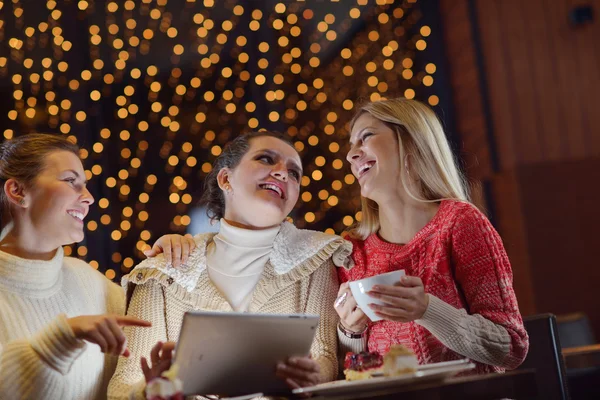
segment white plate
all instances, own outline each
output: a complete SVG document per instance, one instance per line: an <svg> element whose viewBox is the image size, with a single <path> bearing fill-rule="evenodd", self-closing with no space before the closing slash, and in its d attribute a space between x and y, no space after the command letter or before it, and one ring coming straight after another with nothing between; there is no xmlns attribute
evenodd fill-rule
<svg viewBox="0 0 600 400"><path fill-rule="evenodd" d="M347 394L353 394L375 390L379 390L405 385L421 383L433 380L439 380L450 377L462 372L475 368L476 365L466 360L453 361L422 366L415 373L407 374L395 377L376 377L369 379L352 381L340 380L309 387L292 390L294 394L344 395Z"/></svg>
<svg viewBox="0 0 600 400"><path fill-rule="evenodd" d="M423 371L436 369L448 367L460 366L467 365L471 363L471 361L467 359L462 359L458 360L454 360L436 363L427 364L418 366L418 371ZM372 374L373 377L380 377L384 376L384 372L377 372Z"/></svg>

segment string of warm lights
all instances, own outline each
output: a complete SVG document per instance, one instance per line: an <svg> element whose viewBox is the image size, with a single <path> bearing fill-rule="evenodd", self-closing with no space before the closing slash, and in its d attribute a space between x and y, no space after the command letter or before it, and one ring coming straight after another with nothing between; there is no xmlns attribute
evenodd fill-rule
<svg viewBox="0 0 600 400"><path fill-rule="evenodd" d="M0 109L5 122L4 138L31 131L60 132L81 145L88 180L97 202L86 223L87 242L65 248L66 254L76 254L113 279L126 272L143 257L141 251L167 231L184 232L191 222L190 213L201 192L202 182L225 143L244 131L262 129L284 130L292 136L305 164L301 198L292 216L297 226L339 233L360 219L358 188L346 165L348 123L359 101L398 96L417 97L434 106L440 101L431 91L437 66L423 59L431 29L421 23L421 12L416 1L364 0L338 2L286 1L268 9L255 6L259 2L203 0L180 2L163 0L46 2L44 9L21 0L0 1L0 44L5 48L0 55L0 80L12 86L12 100Z"/></svg>

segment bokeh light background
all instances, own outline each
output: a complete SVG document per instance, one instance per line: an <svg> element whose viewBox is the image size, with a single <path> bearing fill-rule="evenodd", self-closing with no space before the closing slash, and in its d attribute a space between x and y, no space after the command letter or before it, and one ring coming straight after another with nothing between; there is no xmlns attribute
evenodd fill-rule
<svg viewBox="0 0 600 400"><path fill-rule="evenodd" d="M140 251L166 232L184 233L191 222L190 214L202 192L203 179L226 142L243 132L261 129L283 131L293 136L305 168L300 199L291 217L298 227L339 233L359 219L359 189L345 162L349 121L357 103L397 96L420 99L440 111L446 90L440 84L440 51L431 51L441 37L426 3L414 0L266 1L223 0L45 1L0 0L0 113L1 133L6 140L30 132L62 133L80 144L90 188L97 201L86 221L86 241L66 248L66 253L83 258L115 281L144 257Z"/></svg>

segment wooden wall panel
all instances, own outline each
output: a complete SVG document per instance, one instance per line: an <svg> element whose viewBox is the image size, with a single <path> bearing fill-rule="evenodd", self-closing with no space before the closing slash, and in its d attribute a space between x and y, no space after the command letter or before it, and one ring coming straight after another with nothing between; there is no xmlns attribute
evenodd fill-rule
<svg viewBox="0 0 600 400"><path fill-rule="evenodd" d="M563 0L547 3L548 22L550 26L551 39L555 50L555 61L557 68L557 76L553 84L557 91L555 95L561 100L562 105L561 116L564 120L564 126L568 133L565 137L567 144L563 150L562 159L583 158L586 154L584 136L582 92L576 83L578 78L577 63L574 50L572 32L568 25L568 12L570 8L567 1Z"/></svg>
<svg viewBox="0 0 600 400"><path fill-rule="evenodd" d="M525 29L527 33L530 56L529 63L531 70L531 79L533 83L535 96L533 100L536 104L535 118L539 132L538 137L542 137L540 150L543 160L556 160L561 158L561 150L565 148L564 137L564 121L560 113L560 99L556 94L556 88L551 82L557 82L553 44L550 39L550 32L551 28L548 24L547 17L544 12L538 12L546 7L544 0L529 0L521 3L522 12L525 16Z"/></svg>
<svg viewBox="0 0 600 400"><path fill-rule="evenodd" d="M517 3L504 1L497 1L498 14L489 17L497 18L504 23L499 24L502 40L500 45L503 50L503 62L499 64L490 64L487 71L488 79L493 79L497 76L505 74L510 98L508 106L515 122L515 129L508 132L513 138L518 163L529 163L542 161L543 157L541 153L539 120L537 116L539 111L535 95L534 79L531 68L531 39L526 30L526 22L521 8L522 2ZM484 56L489 44L484 42ZM490 101L499 101L492 95ZM481 29L485 30L486 26L482 24Z"/></svg>
<svg viewBox="0 0 600 400"><path fill-rule="evenodd" d="M476 63L475 50L471 38L471 25L464 24L445 23L443 27L446 39L445 44L448 55L452 53L452 69L461 73L454 74L451 84L453 88L453 100L455 104L456 119L456 127L461 140L461 151L466 173L473 179L480 180L489 179L493 173L491 164L489 144L486 130L484 113L479 84L479 71L472 66ZM440 2L441 12L445 17L447 21L462 21L468 19L468 10L466 1Z"/></svg>
<svg viewBox="0 0 600 400"><path fill-rule="evenodd" d="M472 47L473 38L467 37L473 26L468 10L472 3L476 11L476 23L482 48L485 82L489 91L489 106L492 111L495 142L502 171L521 165L549 161L569 160L600 156L600 113L598 109L600 96L600 0L439 0L447 44L447 52L453 74L459 126L470 127L481 126L479 109L473 83L479 72L472 57L475 52ZM569 14L575 6L590 5L595 13L595 20L579 26L570 23ZM475 145L482 135L465 129L465 147L480 154L481 159L488 160L490 156L485 154L486 147ZM487 177L485 162L474 175Z"/></svg>
<svg viewBox="0 0 600 400"><path fill-rule="evenodd" d="M570 28L573 33L577 55L576 61L578 68L576 81L582 89L583 123L589 145L587 155L596 156L600 155L600 136L597 129L600 125L600 112L598 112L600 101L598 89L600 88L600 25L597 21L600 11L600 1L596 0L591 2L588 0L569 0L570 7L596 4L595 15L596 20L593 24L588 24L575 28Z"/></svg>
<svg viewBox="0 0 600 400"><path fill-rule="evenodd" d="M577 27L569 23L569 12L577 5L596 5L596 20L600 1L588 2L580 0L477 0L473 2L477 9L487 80L490 90L490 103L493 109L496 135L502 168L506 169L521 165L556 160L580 159L600 154L600 136L598 130L600 115L597 111L600 86L600 64L599 23L595 21Z"/></svg>
<svg viewBox="0 0 600 400"><path fill-rule="evenodd" d="M575 311L583 311L589 316L596 333L600 336L600 312L598 294L598 283L600 279L600 260L597 256L597 251L600 247L600 236L597 232L600 225L600 214L597 203L600 196L600 185L594 183L600 182L600 157L576 161L545 163L520 167L517 173L520 189L519 194L524 217L532 279L535 295L536 307L539 312L568 313Z"/></svg>
<svg viewBox="0 0 600 400"><path fill-rule="evenodd" d="M494 132L500 167L503 171L516 164L517 157L514 136L510 133L519 128L511 106L511 94L509 90L512 84L511 76L506 73L507 67L499 68L504 72L498 75L492 75L487 72L491 66L501 66L505 65L506 58L504 42L504 34L501 27L502 21L495 17L499 12L498 6L495 1L487 1L477 5L478 24L481 29L480 36L485 53L484 62L486 81L491 98L489 99L491 111L494 121ZM490 47L487 43L495 43L496 45ZM504 118L497 118L500 114ZM464 23L470 24L469 20ZM450 63L452 63L450 55Z"/></svg>

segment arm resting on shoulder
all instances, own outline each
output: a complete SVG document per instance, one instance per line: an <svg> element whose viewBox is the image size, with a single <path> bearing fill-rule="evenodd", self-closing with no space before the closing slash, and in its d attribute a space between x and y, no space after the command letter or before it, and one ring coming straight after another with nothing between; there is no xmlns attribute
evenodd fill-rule
<svg viewBox="0 0 600 400"><path fill-rule="evenodd" d="M126 327L125 331L128 341L129 357L120 357L114 374L108 388L108 399L114 400L121 399L145 399L144 391L146 384L141 367L141 356L150 359L150 351L158 341L167 342L167 333L165 317L165 306L163 289L156 281L151 280L143 284L135 287L127 309L127 315L136 317L153 323L151 327Z"/></svg>
<svg viewBox="0 0 600 400"><path fill-rule="evenodd" d="M323 265L310 276L311 282L309 289L306 313L311 314L316 314L320 316L319 325L311 349L311 353L314 359L319 363L321 370L322 381L325 382L336 379L338 370L337 359L337 330L338 316L333 306L339 286L336 271L331 262L327 260L327 265Z"/></svg>

